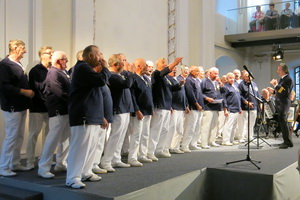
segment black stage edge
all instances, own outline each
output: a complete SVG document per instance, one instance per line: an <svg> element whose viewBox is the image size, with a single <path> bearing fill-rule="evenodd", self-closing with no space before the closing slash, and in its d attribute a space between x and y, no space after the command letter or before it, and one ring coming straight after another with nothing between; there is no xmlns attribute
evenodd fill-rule
<svg viewBox="0 0 300 200"><path fill-rule="evenodd" d="M2 187L13 187L43 194L43 200L55 200L59 199L68 200L91 200L114 199L118 200L131 199L148 199L163 200L168 199L187 200L192 199L215 200L241 200L256 200L261 199L265 200L300 199L299 187L300 189L299 172L296 170L297 152L300 146L300 139L294 138L294 147L287 149L278 149L275 144L281 144L283 139L270 139L266 140L273 146L264 145L262 149L251 149L251 155L261 161L259 170L249 162L234 163L230 165L226 165L227 160L236 160L246 155L247 151L243 144L231 147L212 148L208 150L200 150L180 155L172 154L171 158L160 159L159 162L144 164L145 167L117 168L115 173L110 173L101 175L102 179L100 182L87 182L87 187L79 190L72 189L65 186L65 173L58 173L54 179L44 179L37 176L37 169L27 172L19 172L17 177L0 177L0 192ZM1 200L4 196L0 196Z"/></svg>

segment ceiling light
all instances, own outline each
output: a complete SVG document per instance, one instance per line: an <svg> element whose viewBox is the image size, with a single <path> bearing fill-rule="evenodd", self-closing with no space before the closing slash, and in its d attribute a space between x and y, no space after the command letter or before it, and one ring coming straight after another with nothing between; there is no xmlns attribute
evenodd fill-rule
<svg viewBox="0 0 300 200"><path fill-rule="evenodd" d="M281 47L280 49L280 44L279 46L275 51L275 52L272 57L274 59L272 60L278 61L282 61L284 57L284 51Z"/></svg>

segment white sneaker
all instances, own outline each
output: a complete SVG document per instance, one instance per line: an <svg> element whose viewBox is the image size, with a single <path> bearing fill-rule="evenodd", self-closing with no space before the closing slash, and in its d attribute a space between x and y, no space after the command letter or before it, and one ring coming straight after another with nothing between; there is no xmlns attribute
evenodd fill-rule
<svg viewBox="0 0 300 200"><path fill-rule="evenodd" d="M126 168L130 167L130 165L122 162L117 162L119 163L112 163L112 167L119 168Z"/></svg>
<svg viewBox="0 0 300 200"><path fill-rule="evenodd" d="M240 143L245 143L245 140L244 139L240 139L239 142Z"/></svg>
<svg viewBox="0 0 300 200"><path fill-rule="evenodd" d="M150 159L144 156L142 156L138 158L138 161L142 163L149 163L153 162L152 159Z"/></svg>
<svg viewBox="0 0 300 200"><path fill-rule="evenodd" d="M233 145L235 145L239 144L239 141L235 141L237 140L233 141Z"/></svg>
<svg viewBox="0 0 300 200"><path fill-rule="evenodd" d="M18 174L14 172L9 169L1 169L0 171L0 175L6 177L16 176Z"/></svg>
<svg viewBox="0 0 300 200"><path fill-rule="evenodd" d="M210 149L210 146L206 145L205 146L201 146L202 149Z"/></svg>
<svg viewBox="0 0 300 200"><path fill-rule="evenodd" d="M66 172L67 171L67 167L65 166L56 164L54 168L54 171L57 172Z"/></svg>
<svg viewBox="0 0 300 200"><path fill-rule="evenodd" d="M156 153L155 156L158 158L167 158L171 157L171 156L163 152L158 152L160 153Z"/></svg>
<svg viewBox="0 0 300 200"><path fill-rule="evenodd" d="M18 165L16 165L12 167L11 170L14 171L28 171L32 169L26 166Z"/></svg>
<svg viewBox="0 0 300 200"><path fill-rule="evenodd" d="M98 165L94 165L92 169L92 172L96 174L103 174L107 173L107 170L105 169L100 168Z"/></svg>
<svg viewBox="0 0 300 200"><path fill-rule="evenodd" d="M165 149L164 151L163 149L163 154L164 152L167 156L171 157L171 155L169 151L169 149Z"/></svg>
<svg viewBox="0 0 300 200"><path fill-rule="evenodd" d="M196 146L192 145L188 148L191 150L201 150L203 148Z"/></svg>
<svg viewBox="0 0 300 200"><path fill-rule="evenodd" d="M144 165L142 163L137 160L133 159L131 160L130 161L129 159L128 164L130 164L130 166L135 167L141 167Z"/></svg>
<svg viewBox="0 0 300 200"><path fill-rule="evenodd" d="M190 153L192 151L188 148L180 148L180 150L184 153Z"/></svg>
<svg viewBox="0 0 300 200"><path fill-rule="evenodd" d="M38 176L39 176L46 179L51 179L55 177L55 175L50 172L46 172L40 173L39 171Z"/></svg>
<svg viewBox="0 0 300 200"><path fill-rule="evenodd" d="M85 187L86 185L80 181L72 183L66 183L67 186L72 188L75 189L80 189Z"/></svg>
<svg viewBox="0 0 300 200"><path fill-rule="evenodd" d="M220 145L215 142L212 142L210 145L214 147L220 147Z"/></svg>
<svg viewBox="0 0 300 200"><path fill-rule="evenodd" d="M103 169L107 170L107 172L115 172L115 169L109 164L100 164L100 167Z"/></svg>
<svg viewBox="0 0 300 200"><path fill-rule="evenodd" d="M30 170L34 169L35 167L34 163L27 163L26 167Z"/></svg>
<svg viewBox="0 0 300 200"><path fill-rule="evenodd" d="M151 154L147 155L147 157L148 158L155 162L156 161L158 161L158 159L155 155Z"/></svg>
<svg viewBox="0 0 300 200"><path fill-rule="evenodd" d="M87 181L96 182L101 180L101 177L95 174L90 174L92 175L85 176L81 178L81 180L82 182Z"/></svg>
<svg viewBox="0 0 300 200"><path fill-rule="evenodd" d="M173 154L183 154L184 152L179 149L170 149L170 153Z"/></svg>
<svg viewBox="0 0 300 200"><path fill-rule="evenodd" d="M222 142L222 145L227 146L233 146L233 143L227 142Z"/></svg>

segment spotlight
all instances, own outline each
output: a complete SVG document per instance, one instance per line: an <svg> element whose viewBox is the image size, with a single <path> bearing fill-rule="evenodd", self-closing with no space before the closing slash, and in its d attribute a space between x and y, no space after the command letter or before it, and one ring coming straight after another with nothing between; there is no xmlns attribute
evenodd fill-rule
<svg viewBox="0 0 300 200"><path fill-rule="evenodd" d="M276 49L275 52L272 57L274 59L272 60L278 61L282 61L284 57L284 51L282 48L281 49L279 44L279 48Z"/></svg>

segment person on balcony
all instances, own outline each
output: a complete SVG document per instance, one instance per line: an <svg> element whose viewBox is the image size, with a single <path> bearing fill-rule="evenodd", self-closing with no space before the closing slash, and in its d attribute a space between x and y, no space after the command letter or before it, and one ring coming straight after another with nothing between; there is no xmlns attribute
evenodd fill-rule
<svg viewBox="0 0 300 200"><path fill-rule="evenodd" d="M275 10L275 5L274 3L270 3L269 6L270 10L267 11L266 14L264 22L265 20L265 29L266 31L270 30L274 30L277 29L278 23L278 21L279 15L277 10Z"/></svg>
<svg viewBox="0 0 300 200"><path fill-rule="evenodd" d="M293 12L290 8L289 10L290 4L291 3L287 3L285 4L285 8L286 9L282 10L280 18L280 28L283 29L287 28L291 25L292 15L293 17Z"/></svg>
<svg viewBox="0 0 300 200"><path fill-rule="evenodd" d="M250 31L248 32L256 32L261 31L263 30L263 26L262 25L264 20L264 16L265 16L264 12L261 11L261 6L256 6L256 13L255 11L252 15L251 22L249 23L250 27Z"/></svg>

